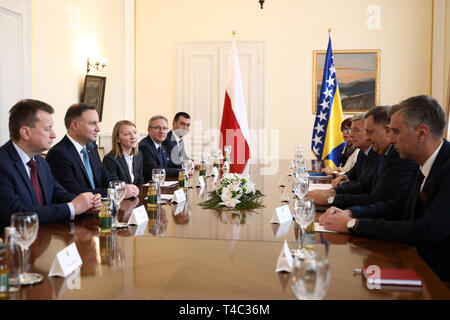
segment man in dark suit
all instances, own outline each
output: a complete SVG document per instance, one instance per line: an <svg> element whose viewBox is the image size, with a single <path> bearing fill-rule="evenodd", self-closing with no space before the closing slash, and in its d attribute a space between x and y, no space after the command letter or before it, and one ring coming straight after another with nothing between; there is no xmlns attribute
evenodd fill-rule
<svg viewBox="0 0 450 320"><path fill-rule="evenodd" d="M450 143L442 138L446 122L446 115L436 100L428 96L417 96L408 99L393 107L390 112L392 133L391 140L401 157L411 159L421 167L416 172L416 179L409 186L409 191L408 195L395 201L377 203L367 207L366 210L341 210L332 206L320 219L320 223L327 229L346 233L350 232L359 236L372 237L387 241L392 241L406 243L416 247L418 252L443 281L450 282L450 210ZM395 221L388 221L382 217L392 215L403 207L402 217ZM365 218L357 218L363 214Z"/></svg>
<svg viewBox="0 0 450 320"><path fill-rule="evenodd" d="M313 198L318 205L330 204L337 207L344 208L357 205L365 205L381 201L387 201L394 198L398 194L403 192L407 189L408 185L413 179L417 166L413 161L400 158L398 153L390 142L390 118L388 114L389 107L378 106L366 112L364 128L375 152L377 152L380 156L375 168L375 172L372 177L361 179L356 183L344 188L338 188L322 191L312 191L308 193L308 197Z"/></svg>
<svg viewBox="0 0 450 320"><path fill-rule="evenodd" d="M374 151L364 128L365 118L364 119L365 113L360 113L351 118L351 130L350 137L353 145L359 149L355 165L349 170L332 181L332 186L343 191L336 191L336 193L347 193L343 190L362 179L371 179L371 178L375 172L376 162L378 161L379 157L378 153Z"/></svg>
<svg viewBox="0 0 450 320"><path fill-rule="evenodd" d="M172 130L168 132L166 139L162 143L170 157L170 159L177 168L181 168L182 160L190 160L185 151L183 137L189 133L190 127L190 117L188 113L183 112L179 112L175 115L172 126Z"/></svg>
<svg viewBox="0 0 450 320"><path fill-rule="evenodd" d="M98 114L94 106L81 103L72 105L67 111L65 117L65 125L67 129L67 133L64 138L49 150L46 158L55 177L67 190L75 194L79 194L88 191L99 193L104 197L106 197L109 182L118 178L110 174L104 167L100 159L95 142L100 131ZM128 183L125 198L135 197L139 195L139 189L134 185Z"/></svg>
<svg viewBox="0 0 450 320"><path fill-rule="evenodd" d="M4 209L0 215L0 230L9 225L11 215L16 212L37 212L40 223L49 223L73 220L75 216L90 210L99 210L101 202L100 195L94 195L90 192L83 193L77 196L66 191L53 176L47 163L39 154L49 148L56 136L53 130L53 120L52 115L54 111L51 106L43 102L29 99L20 101L10 109L9 126L11 140L0 148L0 202Z"/></svg>
<svg viewBox="0 0 450 320"><path fill-rule="evenodd" d="M152 170L155 168L164 168L166 172L166 176L178 176L179 169L170 160L169 154L163 144L162 144L167 137L168 125L168 119L161 115L150 118L148 126L148 136L141 140L139 144L139 150L142 152L144 160L144 180L152 180Z"/></svg>

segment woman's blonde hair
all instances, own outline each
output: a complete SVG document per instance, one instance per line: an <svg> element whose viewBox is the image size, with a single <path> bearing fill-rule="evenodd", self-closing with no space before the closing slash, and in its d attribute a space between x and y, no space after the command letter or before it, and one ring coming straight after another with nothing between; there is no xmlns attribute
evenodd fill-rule
<svg viewBox="0 0 450 320"><path fill-rule="evenodd" d="M122 126L127 125L128 125L132 126L136 128L135 124L132 122L128 120L123 120L116 123L113 129L112 138L112 151L115 155L116 158L120 158L122 156L123 152L122 148L119 143L117 139L119 137L119 133ZM137 145L136 147L132 148L132 155L137 155L139 150Z"/></svg>

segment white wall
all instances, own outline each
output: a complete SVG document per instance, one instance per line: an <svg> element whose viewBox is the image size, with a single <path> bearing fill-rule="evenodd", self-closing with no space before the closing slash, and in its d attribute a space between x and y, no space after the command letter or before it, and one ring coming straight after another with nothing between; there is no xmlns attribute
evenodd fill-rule
<svg viewBox="0 0 450 320"><path fill-rule="evenodd" d="M183 0L171 1L149 0L136 0L136 24L137 28L136 43L136 62L137 66L136 83L137 124L139 131L145 131L148 119L155 114L165 114L170 120L176 112L176 44L180 42L211 42L232 41L232 29L238 32L237 39L241 41L262 40L266 42L266 97L268 129L280 129L280 158L291 158L295 144L302 143L304 151L309 152L314 116L312 112L312 50L326 50L329 26L333 28L333 50L356 49L381 49L380 104L393 104L413 95L430 93L431 44L431 24L432 0L337 0L303 1L298 0L266 1L264 9L260 11L258 1L226 0ZM371 16L366 12L370 5L377 5L380 10L380 29L368 29L367 22Z"/></svg>
<svg viewBox="0 0 450 320"><path fill-rule="evenodd" d="M102 73L91 72L90 74L103 76L107 77L103 112L102 131L110 133L115 122L124 118L124 33L123 0L34 0L32 4L33 14L32 30L33 36L33 46L32 69L33 74L32 89L32 98L44 100L55 108L55 125L57 136L56 142L60 140L66 132L63 119L67 108L72 104L80 101L86 72L86 56L99 56L107 59L107 66Z"/></svg>

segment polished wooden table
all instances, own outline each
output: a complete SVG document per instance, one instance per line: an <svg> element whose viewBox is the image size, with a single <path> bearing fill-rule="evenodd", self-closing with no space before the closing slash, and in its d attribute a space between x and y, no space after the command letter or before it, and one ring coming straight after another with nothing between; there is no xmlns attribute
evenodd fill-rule
<svg viewBox="0 0 450 320"><path fill-rule="evenodd" d="M227 212L219 214L214 211L201 209L197 204L208 197L208 190L213 190L212 178L207 178L207 190L200 194L200 188L190 188L187 193L187 204L177 213L177 204L164 204L153 210L148 210L149 222L138 227L133 226L104 235L99 235L97 228L98 222L94 216L79 216L73 223L41 225L37 241L31 246L29 271L46 275L42 283L29 287L24 287L17 293L9 295L11 299L202 299L295 300L292 292L289 273L275 273L276 263L285 239L293 249L296 245L298 229L294 221L283 228L270 222L276 207L282 206L280 184L290 185L290 178L286 174L287 161L280 161L280 170L270 175L261 175L262 166L252 166L251 176L256 186L265 196L262 201L266 207L244 215ZM328 244L331 278L325 299L450 299L449 290L410 246L341 234L317 233L312 236L317 247ZM353 269L366 267L376 265L382 268L403 268L414 269L424 281L423 287L417 291L397 290L368 290L362 275L354 276ZM83 263L81 270L65 278L47 277L56 253L75 241ZM118 220L127 221L133 208L145 203L147 187L141 187L140 197L133 200L124 200ZM177 188L163 188L163 193L172 193ZM190 180L190 184L196 184L198 172ZM292 200L292 194L290 190L288 194Z"/></svg>

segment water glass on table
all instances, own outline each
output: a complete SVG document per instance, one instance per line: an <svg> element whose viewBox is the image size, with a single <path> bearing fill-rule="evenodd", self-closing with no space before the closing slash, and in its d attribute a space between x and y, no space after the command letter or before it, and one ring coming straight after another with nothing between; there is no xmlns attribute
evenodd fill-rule
<svg viewBox="0 0 450 320"><path fill-rule="evenodd" d="M117 180L119 181L113 181L109 182L109 188L113 189L114 191L114 199L115 205L112 215L113 213L113 221L112 226L113 228L117 228L118 224L118 214L120 207L121 202L123 201L126 195L126 183L123 181Z"/></svg>
<svg viewBox="0 0 450 320"><path fill-rule="evenodd" d="M40 282L43 280L43 276L39 274L35 273L27 273L27 263L28 251L30 247L33 243L36 240L39 228L39 222L37 213L29 212L20 212L18 213L14 213L11 217L11 227L15 228L16 232L16 236L15 239L17 243L21 248L22 258L21 262L22 266L20 279L21 285L32 285Z"/></svg>
<svg viewBox="0 0 450 320"><path fill-rule="evenodd" d="M157 195L158 193L157 199L158 203L162 203L161 198L161 184L165 181L166 175L165 169L163 168L156 168L152 170L152 180L156 182L157 184Z"/></svg>

